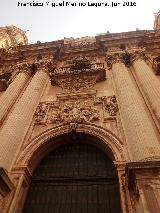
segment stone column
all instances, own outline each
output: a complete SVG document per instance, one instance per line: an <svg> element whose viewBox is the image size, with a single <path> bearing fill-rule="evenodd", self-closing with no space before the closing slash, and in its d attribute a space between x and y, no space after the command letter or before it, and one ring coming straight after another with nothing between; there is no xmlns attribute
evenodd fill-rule
<svg viewBox="0 0 160 213"><path fill-rule="evenodd" d="M38 104L41 97L46 86L49 81L49 77L47 73L47 67L48 63L43 63L37 66L39 66L38 70L31 81L16 105L4 125L0 132L0 166L7 170L8 171L11 167L12 162L15 158L16 153L18 152L21 145L24 139L30 125L32 121L33 116Z"/></svg>
<svg viewBox="0 0 160 213"><path fill-rule="evenodd" d="M139 82L142 89L146 97L149 102L153 112L155 115L157 119L159 124L160 124L160 83L156 76L155 75L152 70L147 64L144 60L143 55L141 54L136 54L138 55L133 55L133 65L135 76Z"/></svg>
<svg viewBox="0 0 160 213"><path fill-rule="evenodd" d="M5 92L0 96L0 125L3 121L3 120L9 111L11 107L12 107L14 103L17 99L19 95L22 91L25 85L29 79L30 77L29 66L27 64L23 64L18 66L20 72L19 73L13 81L9 86Z"/></svg>
<svg viewBox="0 0 160 213"><path fill-rule="evenodd" d="M127 145L129 148L130 156L132 161L138 161L147 160L151 159L156 158L160 159L160 145L151 123L147 113L145 110L145 107L140 96L140 94L133 81L131 78L129 71L124 64L122 60L122 55L113 55L112 58L112 62L111 66L112 66L113 77L115 84L118 102L119 102L120 114L121 114L122 122L127 141ZM111 63L111 59L107 62Z"/></svg>

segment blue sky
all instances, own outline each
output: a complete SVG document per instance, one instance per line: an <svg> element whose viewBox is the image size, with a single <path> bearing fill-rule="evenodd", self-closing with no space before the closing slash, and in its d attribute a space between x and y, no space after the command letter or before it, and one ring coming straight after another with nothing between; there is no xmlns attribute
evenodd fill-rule
<svg viewBox="0 0 160 213"><path fill-rule="evenodd" d="M76 3L77 5L81 2L85 3L90 2L108 3L110 6L92 7L87 6L81 7L77 6L73 7L69 6L65 7L52 7L52 3L56 3L63 2L63 0L33 0L35 1L27 0L0 0L0 26L14 25L22 29L22 30L27 31L27 35L30 43L34 43L38 40L42 42L52 41L60 39L72 37L76 38L86 36L94 36L99 33L106 33L108 30L112 33L118 32L133 31L137 28L141 30L148 29L153 29L154 19L154 14L160 10L160 0L136 0L131 2L136 2L136 6L122 6L124 2L128 2L123 0L66 0L69 2ZM23 3L44 3L43 7L32 6L22 7L18 6L18 2ZM111 7L111 2L119 2L120 4L116 7ZM50 2L47 7L46 2Z"/></svg>

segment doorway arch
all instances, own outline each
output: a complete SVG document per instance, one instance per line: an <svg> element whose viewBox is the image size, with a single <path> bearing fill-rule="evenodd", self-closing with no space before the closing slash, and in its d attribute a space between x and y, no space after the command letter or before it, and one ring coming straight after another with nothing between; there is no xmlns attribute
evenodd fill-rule
<svg viewBox="0 0 160 213"><path fill-rule="evenodd" d="M89 137L84 134L71 133L65 136L66 143L49 152L40 162L33 173L30 187L22 213L34 212L61 213L91 213L107 213L120 213L121 211L119 193L119 188L118 179L114 165L110 157L109 157L92 142L91 142Z"/></svg>
<svg viewBox="0 0 160 213"><path fill-rule="evenodd" d="M18 166L24 166L28 169L30 173L32 173L39 161L45 153L52 149L57 147L56 139L60 137L60 138L64 135L70 134L72 132L86 134L90 135L92 138L96 138L97 140L97 146L101 148L102 146L104 150L106 150L110 153L113 160L117 162L125 162L129 160L129 157L125 149L124 144L114 133L109 130L94 124L83 124L79 123L73 124L75 123L71 124L62 125L49 129L46 130L36 136L29 141L20 154L17 160L15 165ZM58 142L58 146L60 143L62 142Z"/></svg>

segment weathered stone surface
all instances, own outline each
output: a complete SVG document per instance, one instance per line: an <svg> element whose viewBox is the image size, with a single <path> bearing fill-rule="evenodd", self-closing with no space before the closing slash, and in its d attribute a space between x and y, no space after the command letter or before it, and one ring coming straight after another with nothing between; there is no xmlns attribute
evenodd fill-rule
<svg viewBox="0 0 160 213"><path fill-rule="evenodd" d="M33 172L41 159L49 152L64 144L71 143L70 137L65 137L71 134L74 144L87 137L90 143L102 150L114 162L118 176L121 199L121 205L123 213L156 213L160 212L160 182L160 167L159 163L160 157L160 127L159 123L160 117L160 88L159 69L160 45L159 16L158 12L155 23L155 30L141 30L129 32L100 34L94 37L72 38L50 42L27 45L19 45L13 44L11 48L7 46L0 49L0 79L9 72L12 76L8 83L2 81L2 88L0 94L0 166L5 169L6 179L0 178L0 213L21 213ZM23 36L24 44L28 41ZM9 186L9 190L3 190Z"/></svg>

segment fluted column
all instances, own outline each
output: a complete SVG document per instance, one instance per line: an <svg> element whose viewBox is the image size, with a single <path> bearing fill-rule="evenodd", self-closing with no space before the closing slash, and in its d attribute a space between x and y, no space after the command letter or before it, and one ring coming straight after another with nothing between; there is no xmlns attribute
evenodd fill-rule
<svg viewBox="0 0 160 213"><path fill-rule="evenodd" d="M121 117L127 141L128 146L132 161L138 161L152 158L156 158L160 159L160 145L157 138L144 107L143 103L140 96L139 92L136 87L130 76L129 72L125 65L122 62L120 54L119 55L112 56L113 61L112 68L113 76L114 80L119 103Z"/></svg>
<svg viewBox="0 0 160 213"><path fill-rule="evenodd" d="M143 91L151 106L152 110L156 117L160 125L160 83L156 76L155 75L152 70L147 64L143 58L143 56L139 54L133 56L133 66L135 75L138 80Z"/></svg>
<svg viewBox="0 0 160 213"><path fill-rule="evenodd" d="M0 132L0 166L6 169L7 170L9 170L17 152L24 139L25 136L30 125L35 111L46 85L49 81L49 77L46 70L47 69L46 64L48 64L43 62L40 66L39 69L34 76L26 89L20 99L11 113L8 119L4 125Z"/></svg>
<svg viewBox="0 0 160 213"><path fill-rule="evenodd" d="M30 73L29 66L27 64L23 64L18 66L20 72L19 73L13 81L9 86L5 92L0 96L0 125L2 122L4 117L6 116L13 104L17 99L17 98L21 92L25 85L29 79L30 77Z"/></svg>

